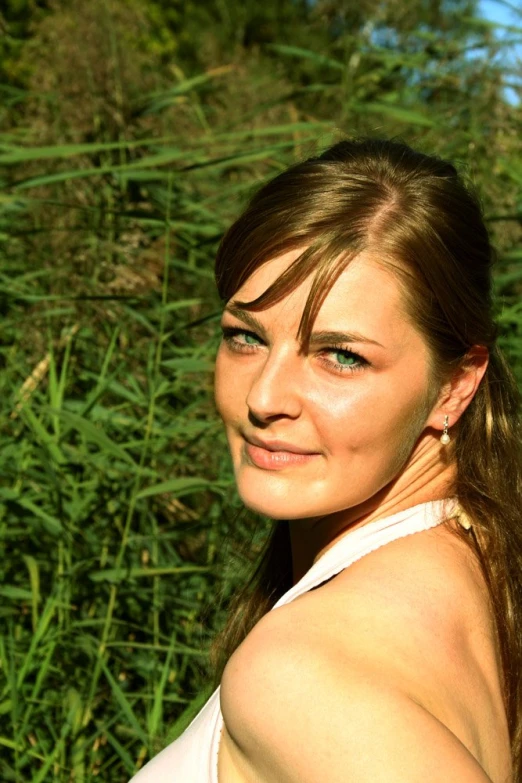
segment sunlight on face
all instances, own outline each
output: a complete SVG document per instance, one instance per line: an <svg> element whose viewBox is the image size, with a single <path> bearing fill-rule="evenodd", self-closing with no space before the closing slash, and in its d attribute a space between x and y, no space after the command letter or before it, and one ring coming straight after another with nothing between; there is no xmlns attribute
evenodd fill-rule
<svg viewBox="0 0 522 783"><path fill-rule="evenodd" d="M426 343L405 315L399 283L392 273L363 253L348 265L325 298L314 324L309 350L300 355L296 334L311 283L309 278L279 302L260 312L233 313L234 300L250 301L257 298L301 252L293 251L262 265L245 283L225 310L222 320L224 338L217 354L215 386L216 405L225 425L240 497L249 508L275 519L294 519L328 515L357 505L372 497L413 463L431 406L429 355Z"/></svg>

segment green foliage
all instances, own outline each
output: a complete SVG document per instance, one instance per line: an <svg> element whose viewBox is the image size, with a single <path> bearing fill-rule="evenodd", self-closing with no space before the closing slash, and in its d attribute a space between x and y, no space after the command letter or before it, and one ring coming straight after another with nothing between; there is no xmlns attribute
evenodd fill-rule
<svg viewBox="0 0 522 783"><path fill-rule="evenodd" d="M10 0L2 14L17 47L0 49L0 67L11 81L0 115L0 305L3 317L0 356L0 539L2 543L0 626L0 773L5 781L120 781L184 729L208 696L207 652L210 639L222 622L226 605L264 538L264 522L239 511L224 438L212 404L212 374L219 310L213 282L212 260L222 232L256 184L345 133L394 135L458 161L479 187L499 253L496 281L501 338L522 381L522 316L520 298L522 271L522 170L518 161L520 107L505 103L491 30L474 23L472 3L326 2L178 2L106 0L45 4ZM465 49L479 43L492 57L468 58Z"/></svg>
<svg viewBox="0 0 522 783"><path fill-rule="evenodd" d="M20 56L26 42L30 35L30 27L37 20L41 19L49 9L49 3L45 0L4 0L0 9L0 84L8 95L16 95L17 91L14 86L23 87L29 74L23 66Z"/></svg>

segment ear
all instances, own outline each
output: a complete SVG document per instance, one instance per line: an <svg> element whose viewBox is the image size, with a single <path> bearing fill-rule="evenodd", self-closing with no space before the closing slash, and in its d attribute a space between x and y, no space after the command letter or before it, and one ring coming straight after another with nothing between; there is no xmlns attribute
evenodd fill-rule
<svg viewBox="0 0 522 783"><path fill-rule="evenodd" d="M460 365L449 380L442 386L437 402L428 418L427 425L439 430L443 429L445 415L448 416L448 428L453 427L471 402L486 371L489 359L488 349L484 346L475 345L468 352Z"/></svg>

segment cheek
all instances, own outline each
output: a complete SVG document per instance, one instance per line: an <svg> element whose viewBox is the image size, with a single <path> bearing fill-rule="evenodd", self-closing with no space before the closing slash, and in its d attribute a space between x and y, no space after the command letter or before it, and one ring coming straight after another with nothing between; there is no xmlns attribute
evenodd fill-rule
<svg viewBox="0 0 522 783"><path fill-rule="evenodd" d="M366 403L364 394L340 392L336 391L326 395L311 396L308 401L308 408L311 413L312 420L322 436L328 441L329 447L333 450L336 444L355 444L358 437L358 431L363 429L362 424L366 418L365 411Z"/></svg>
<svg viewBox="0 0 522 783"><path fill-rule="evenodd" d="M429 411L425 386L421 382L411 385L405 397L404 382L393 383L383 377L382 382L374 384L372 388L362 384L356 389L347 388L346 392L334 390L330 395L318 395L310 400L315 412L313 417L329 451L346 451L355 452L377 450L382 456L389 450L409 451L420 434Z"/></svg>

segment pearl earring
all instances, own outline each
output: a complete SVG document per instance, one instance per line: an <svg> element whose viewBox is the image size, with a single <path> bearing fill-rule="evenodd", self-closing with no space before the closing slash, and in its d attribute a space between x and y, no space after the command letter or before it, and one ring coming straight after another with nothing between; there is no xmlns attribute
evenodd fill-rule
<svg viewBox="0 0 522 783"><path fill-rule="evenodd" d="M448 422L449 418L448 415L445 415L444 422L444 427L443 432L440 438L440 442L444 445L447 445L450 441L451 440L450 436L448 432Z"/></svg>

